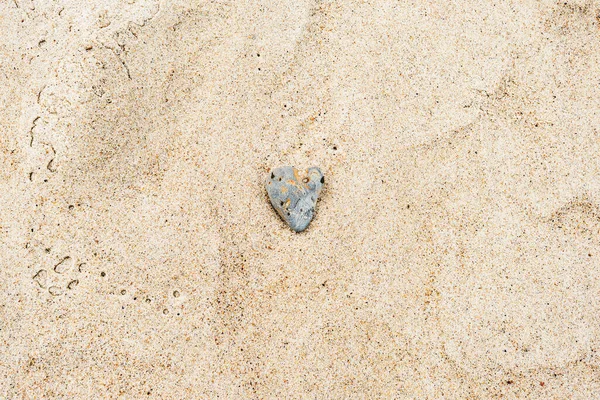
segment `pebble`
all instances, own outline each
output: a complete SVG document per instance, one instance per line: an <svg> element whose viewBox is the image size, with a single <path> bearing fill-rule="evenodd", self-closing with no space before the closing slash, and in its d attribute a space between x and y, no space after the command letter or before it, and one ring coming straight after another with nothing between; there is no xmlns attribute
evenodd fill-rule
<svg viewBox="0 0 600 400"><path fill-rule="evenodd" d="M324 183L324 176L319 168L313 167L301 172L295 168L290 166L284 166L272 170L267 178L266 187L271 204L283 220L287 223L290 228L296 232L300 232L306 229L314 217L316 204L320 193Z"/></svg>

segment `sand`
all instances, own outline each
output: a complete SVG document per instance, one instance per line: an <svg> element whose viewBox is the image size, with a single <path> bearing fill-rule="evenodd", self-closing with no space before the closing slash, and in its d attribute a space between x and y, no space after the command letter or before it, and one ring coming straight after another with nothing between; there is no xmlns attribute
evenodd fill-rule
<svg viewBox="0 0 600 400"><path fill-rule="evenodd" d="M0 9L0 399L101 398L226 399L491 399L495 398L588 399L600 397L600 7L599 1L289 1L273 2L154 0L3 0ZM282 165L319 166L327 179L312 224L301 234L292 232L271 208L263 185L270 169Z"/></svg>

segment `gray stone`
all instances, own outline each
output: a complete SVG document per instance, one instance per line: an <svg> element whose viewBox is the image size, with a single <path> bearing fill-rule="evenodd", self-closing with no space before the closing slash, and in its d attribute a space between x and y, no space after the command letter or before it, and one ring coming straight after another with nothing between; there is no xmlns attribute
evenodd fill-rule
<svg viewBox="0 0 600 400"><path fill-rule="evenodd" d="M267 178L266 187L271 203L274 208L283 220L288 224L290 228L297 232L305 230L313 219L315 212L316 203L324 183L324 177L320 169L316 167L312 167L302 172L291 166L286 166L273 169Z"/></svg>

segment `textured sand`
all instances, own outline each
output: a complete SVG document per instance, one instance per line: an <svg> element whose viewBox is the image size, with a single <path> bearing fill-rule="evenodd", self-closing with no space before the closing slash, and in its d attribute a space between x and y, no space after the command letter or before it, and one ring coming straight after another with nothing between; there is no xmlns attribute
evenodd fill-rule
<svg viewBox="0 0 600 400"><path fill-rule="evenodd" d="M600 1L301 1L276 2L152 0L2 0L0 8L0 399L167 398L332 398L468 398L593 399L600 395ZM315 219L307 231L296 235L272 211L262 184L270 168L282 165L320 166L327 178Z"/></svg>

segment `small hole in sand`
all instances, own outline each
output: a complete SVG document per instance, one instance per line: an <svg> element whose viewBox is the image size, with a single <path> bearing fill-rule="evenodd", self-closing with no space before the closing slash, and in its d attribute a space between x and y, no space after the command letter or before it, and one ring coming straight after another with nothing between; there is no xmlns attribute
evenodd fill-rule
<svg viewBox="0 0 600 400"><path fill-rule="evenodd" d="M123 290L122 289L120 293L122 294L120 295L125 295L126 294L126 290L124 289Z"/></svg>
<svg viewBox="0 0 600 400"><path fill-rule="evenodd" d="M173 294L173 296L177 298L178 297L180 296L180 292L178 291L174 291Z"/></svg>

